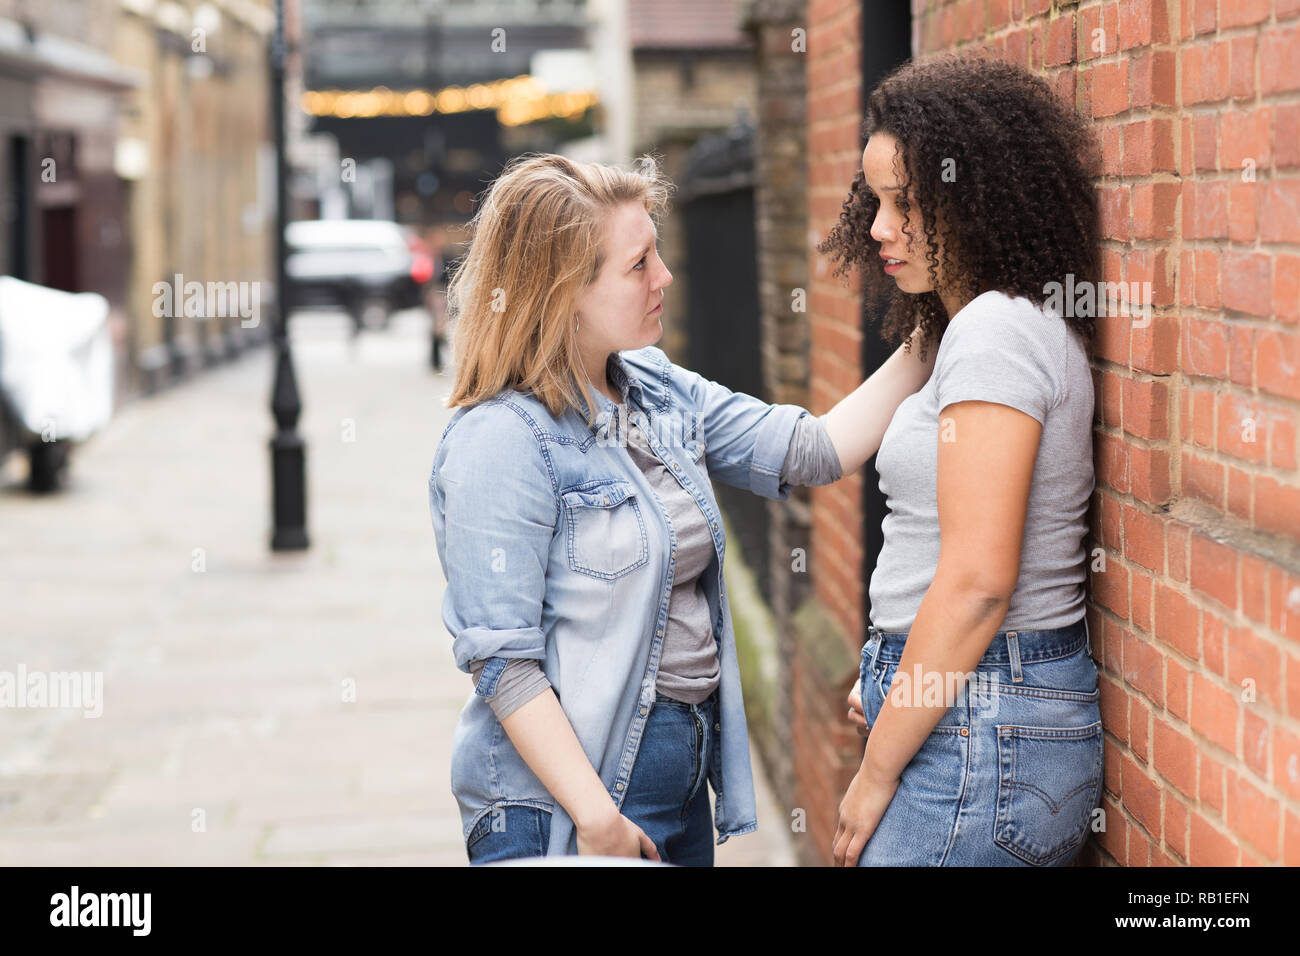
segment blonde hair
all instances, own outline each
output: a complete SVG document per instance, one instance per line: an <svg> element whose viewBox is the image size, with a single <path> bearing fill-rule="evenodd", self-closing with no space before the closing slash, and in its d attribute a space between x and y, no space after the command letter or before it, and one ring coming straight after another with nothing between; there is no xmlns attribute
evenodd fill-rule
<svg viewBox="0 0 1300 956"><path fill-rule="evenodd" d="M507 166L483 196L472 222L472 238L468 252L448 285L448 297L456 370L454 386L445 403L449 407L478 404L505 388L530 389L557 418L569 408L580 409L579 394L586 403L588 424L592 424L595 405L577 346L575 303L583 288L596 278L603 261L601 240L610 209L628 201L639 201L657 223L666 209L671 186L652 157L642 157L632 171L609 165L577 162L556 154L524 155Z"/></svg>

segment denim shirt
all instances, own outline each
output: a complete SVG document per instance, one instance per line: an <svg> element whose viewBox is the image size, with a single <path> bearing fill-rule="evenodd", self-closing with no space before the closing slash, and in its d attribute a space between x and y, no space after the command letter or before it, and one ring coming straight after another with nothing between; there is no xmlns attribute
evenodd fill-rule
<svg viewBox="0 0 1300 956"><path fill-rule="evenodd" d="M460 809L465 839L483 815L505 804L533 805L552 812L548 856L578 853L574 823L520 756L487 702L509 657L538 658L581 745L616 806L622 806L655 691L676 562L676 538L662 503L626 450L626 425L607 396L594 393L600 407L593 426L574 408L554 417L530 391L506 390L477 405L456 409L443 433L429 477L429 500L439 557L447 582L442 614L458 668L468 674L475 659L487 662L459 717L453 740L450 783ZM722 571L726 540L710 477L776 500L787 500L793 485L779 481L797 419L809 412L796 405L773 405L726 388L674 363L656 346L611 355L606 369L653 450L695 499L711 526L716 553L702 576L719 652L718 741L708 773L715 796L717 843L758 828L738 659Z"/></svg>

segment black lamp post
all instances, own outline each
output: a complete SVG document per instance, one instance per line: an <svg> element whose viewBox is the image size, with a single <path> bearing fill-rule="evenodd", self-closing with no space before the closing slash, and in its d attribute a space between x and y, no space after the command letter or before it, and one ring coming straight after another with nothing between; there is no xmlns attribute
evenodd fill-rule
<svg viewBox="0 0 1300 956"><path fill-rule="evenodd" d="M309 546L306 528L305 473L305 445L297 430L301 405L294 372L288 333L289 300L286 270L287 176L285 133L285 91L286 43L284 19L284 0L275 0L275 28L270 53L271 114L275 149L275 191L276 323L274 329L274 344L277 355L271 406L277 430L270 442L272 464L274 528L271 541L272 551L301 550Z"/></svg>

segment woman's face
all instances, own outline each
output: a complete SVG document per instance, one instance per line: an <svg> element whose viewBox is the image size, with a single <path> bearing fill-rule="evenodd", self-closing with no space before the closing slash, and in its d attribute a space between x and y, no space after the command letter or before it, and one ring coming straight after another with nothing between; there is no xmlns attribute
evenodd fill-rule
<svg viewBox="0 0 1300 956"><path fill-rule="evenodd" d="M901 191L899 173L895 167L895 154L899 141L889 133L877 132L870 137L862 155L862 167L867 186L880 203L871 228L871 236L881 245L880 252L883 259L901 260L901 264L891 264L885 260L885 271L894 278L900 291L917 294L934 291L925 256L925 242L922 226L910 222L899 209L897 201ZM942 234L936 237L940 267L938 275L942 284ZM908 198L911 211L919 213L914 191ZM905 224L912 235L904 233ZM901 153L897 161L901 165Z"/></svg>
<svg viewBox="0 0 1300 956"><path fill-rule="evenodd" d="M658 255L653 221L640 203L629 201L618 206L609 215L602 240L602 265L595 279L579 295L576 305L579 348L589 360L588 367L602 369L609 352L638 349L657 343L664 332L661 321L663 289L672 282L672 276Z"/></svg>

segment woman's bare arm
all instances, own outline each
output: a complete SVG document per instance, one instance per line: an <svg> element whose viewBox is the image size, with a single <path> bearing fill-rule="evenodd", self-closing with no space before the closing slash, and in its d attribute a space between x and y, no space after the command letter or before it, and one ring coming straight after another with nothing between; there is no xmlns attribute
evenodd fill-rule
<svg viewBox="0 0 1300 956"><path fill-rule="evenodd" d="M659 859L654 843L639 827L621 815L583 749L553 690L548 688L507 716L501 725L525 762L574 822L578 832L578 853L639 857L642 851L651 860Z"/></svg>
<svg viewBox="0 0 1300 956"><path fill-rule="evenodd" d="M856 389L836 404L824 417L827 432L836 449L844 476L856 472L877 452L889 423L901 402L924 385L933 369L937 347L931 346L924 362L920 361L920 337L918 329L912 333L912 353L907 353L901 345L888 360Z"/></svg>

